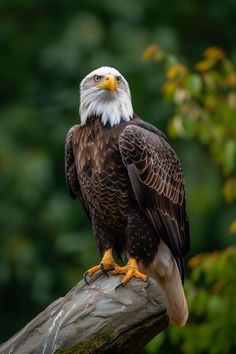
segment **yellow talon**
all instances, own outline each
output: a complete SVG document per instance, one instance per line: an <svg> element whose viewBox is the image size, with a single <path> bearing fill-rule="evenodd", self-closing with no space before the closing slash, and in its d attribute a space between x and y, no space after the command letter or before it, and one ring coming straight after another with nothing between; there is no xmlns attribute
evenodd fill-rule
<svg viewBox="0 0 236 354"><path fill-rule="evenodd" d="M116 264L113 258L112 253L112 248L107 249L104 254L100 264L95 266L91 268L86 272L85 271L84 278L85 282L88 283L87 278L87 276L91 277L92 275L101 270L108 276L108 272L112 270L112 275L117 275L124 274L124 276L121 283L116 287L116 289L121 286L125 286L128 282L130 279L134 277L143 281L146 282L148 277L144 274L139 271L136 259L134 258L130 258L126 266L122 267Z"/></svg>
<svg viewBox="0 0 236 354"><path fill-rule="evenodd" d="M95 266L91 268L86 272L85 271L84 277L83 277L86 283L88 283L87 278L87 276L91 277L92 275L101 270L108 276L107 272L108 273L111 270L113 270L117 268L118 267L119 269L119 267L115 262L112 255L112 248L110 248L105 251L102 259L100 264Z"/></svg>
<svg viewBox="0 0 236 354"><path fill-rule="evenodd" d="M123 274L125 275L122 280L122 281L116 288L117 290L117 288L122 286L122 287L126 285L130 279L134 277L143 281L146 282L148 277L144 274L139 271L138 268L137 262L135 258L130 258L126 266L122 267L117 267L113 270L112 274L114 275Z"/></svg>

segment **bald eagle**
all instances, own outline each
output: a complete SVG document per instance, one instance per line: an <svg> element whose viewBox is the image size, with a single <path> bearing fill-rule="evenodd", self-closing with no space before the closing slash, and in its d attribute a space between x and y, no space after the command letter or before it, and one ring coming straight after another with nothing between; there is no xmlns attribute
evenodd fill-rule
<svg viewBox="0 0 236 354"><path fill-rule="evenodd" d="M116 69L109 67L102 67L93 71L82 80L80 87L80 116L81 124L73 126L68 132L65 143L65 166L67 185L72 198L80 201L91 222L97 246L102 256L101 263L86 272L86 279L102 268L105 273L112 270L114 274L124 274L122 282L118 285L124 286L133 276L145 282L148 275L157 281L165 295L169 317L172 323L183 327L188 317L188 309L182 285L184 278L183 258L189 250L189 225L185 205L185 194L183 174L180 162L173 149L169 144L165 135L158 129L140 119L133 111L129 86L126 80ZM113 251L120 257L127 256L128 262L125 266L121 267L113 260Z"/></svg>

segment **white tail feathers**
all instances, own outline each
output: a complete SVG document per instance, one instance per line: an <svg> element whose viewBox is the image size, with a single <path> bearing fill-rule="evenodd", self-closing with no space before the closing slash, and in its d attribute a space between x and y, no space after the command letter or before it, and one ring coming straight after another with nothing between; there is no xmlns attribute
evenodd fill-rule
<svg viewBox="0 0 236 354"><path fill-rule="evenodd" d="M158 283L162 288L164 292L167 302L167 308L170 320L171 323L178 326L184 326L188 318L188 308L183 288L180 276L176 262L173 259L173 272L171 277L161 277L157 275L156 279Z"/></svg>
<svg viewBox="0 0 236 354"><path fill-rule="evenodd" d="M180 276L177 264L169 249L163 241L161 241L158 250L158 252L152 264L151 264L146 268L142 267L143 271L150 276L155 279L163 291L166 301L167 305L167 309L169 317L171 323L178 326L184 326L188 318L188 308Z"/></svg>

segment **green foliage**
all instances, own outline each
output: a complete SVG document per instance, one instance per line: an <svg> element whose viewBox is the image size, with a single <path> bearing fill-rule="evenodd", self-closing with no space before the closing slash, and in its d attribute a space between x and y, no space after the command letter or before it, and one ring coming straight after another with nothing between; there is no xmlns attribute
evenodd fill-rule
<svg viewBox="0 0 236 354"><path fill-rule="evenodd" d="M201 254L196 256L190 260L189 265L192 269L191 276L186 285L187 295L190 313L190 321L184 330L180 329L172 328L170 332L171 337L174 343L180 343L183 353L190 353L194 354L203 353L215 354L228 353L233 353L236 349L236 340L235 336L236 326L236 300L235 293L236 275L235 271L236 263L236 247L232 246L222 251L216 251L209 254Z"/></svg>
<svg viewBox="0 0 236 354"><path fill-rule="evenodd" d="M224 196L228 203L232 203L236 198L236 180L235 176L236 170L236 92L236 72L231 62L227 57L223 50L215 47L208 48L203 54L205 58L195 65L195 71L191 71L184 65L178 62L177 58L174 58L158 46L150 46L144 55L147 60L151 59L161 64L166 73L166 80L162 88L163 93L167 100L174 103L176 108L174 117L169 121L168 130L171 137L176 138L183 138L190 139L195 138L201 143L208 146L210 152L215 162L220 165L225 179L223 190Z"/></svg>
<svg viewBox="0 0 236 354"><path fill-rule="evenodd" d="M146 351L147 349L148 354L154 354L158 352L163 344L164 340L164 334L162 331L158 336L154 337L146 346Z"/></svg>
<svg viewBox="0 0 236 354"><path fill-rule="evenodd" d="M180 63L158 46L148 47L144 55L145 60L152 60L162 66L166 74L166 80L162 87L163 94L167 100L175 105L175 111L168 124L168 130L171 137L185 139L195 139L201 144L208 147L209 152L216 164L220 166L223 178L223 193L226 201L232 204L236 198L236 119L236 73L231 62L220 48L212 47L204 51L204 59L195 65L195 70L191 71L187 66ZM190 277L185 284L190 314L189 322L184 329L171 328L169 334L172 342L179 345L183 353L189 354L210 353L208 354L233 353L236 349L236 340L234 334L236 330L236 275L235 271L236 261L236 247L232 246L220 251L197 255L189 261L189 265L192 270ZM230 224L229 230L233 235L236 231L236 220Z"/></svg>

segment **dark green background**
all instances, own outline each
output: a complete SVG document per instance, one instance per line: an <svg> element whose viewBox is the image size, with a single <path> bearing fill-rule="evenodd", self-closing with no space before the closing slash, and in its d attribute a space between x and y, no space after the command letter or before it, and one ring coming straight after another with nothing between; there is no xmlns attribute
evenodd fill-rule
<svg viewBox="0 0 236 354"><path fill-rule="evenodd" d="M190 66L200 58L202 51L209 46L216 45L225 49L232 59L236 63L236 24L236 2L232 0L197 0L193 1L183 0L162 1L146 0L112 0L108 1L94 0L83 1L63 0L34 1L30 0L0 0L0 11L1 75L0 94L1 107L0 132L1 203L0 208L0 341L6 340L53 300L63 295L78 281L85 270L99 261L89 223L81 207L69 197L64 180L64 139L69 127L79 121L79 83L86 74L97 67L104 65L114 66L123 73L130 85L135 111L144 119L165 130L166 125L173 112L173 107L164 101L160 90L165 76L157 65L143 61L142 53L149 44L158 43L166 50L173 53ZM186 179L187 197L192 239L192 254L223 247L235 242L235 238L227 233L228 226L234 218L235 208L226 206L221 194L222 177L209 156L206 150L193 141L174 141L174 146L183 163ZM167 340L166 347L170 348Z"/></svg>

